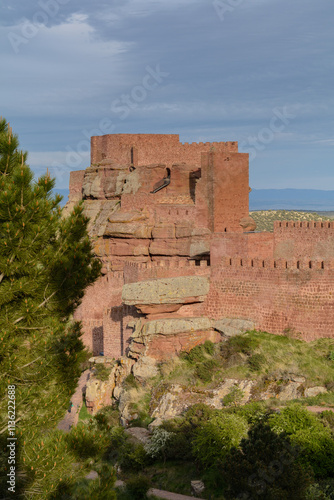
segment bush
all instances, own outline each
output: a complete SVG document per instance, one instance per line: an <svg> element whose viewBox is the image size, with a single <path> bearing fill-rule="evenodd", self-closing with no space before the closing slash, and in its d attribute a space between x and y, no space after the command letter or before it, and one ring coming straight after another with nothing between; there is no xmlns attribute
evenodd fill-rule
<svg viewBox="0 0 334 500"><path fill-rule="evenodd" d="M206 350L203 345L199 345L190 350L189 354L184 355L184 357L189 363L194 364L205 361L206 357L205 355L206 351Z"/></svg>
<svg viewBox="0 0 334 500"><path fill-rule="evenodd" d="M331 428L332 431L334 431L334 412L327 410L321 413L320 417L323 424L328 427Z"/></svg>
<svg viewBox="0 0 334 500"><path fill-rule="evenodd" d="M222 402L224 406L228 406L232 404L236 406L240 403L244 395L243 391L238 387L237 386L233 386L228 394L222 398Z"/></svg>
<svg viewBox="0 0 334 500"><path fill-rule="evenodd" d="M278 435L267 426L261 423L256 425L249 431L247 439L242 439L239 449L233 448L227 456L223 466L222 475L226 485L224 495L226 499L247 498L266 500L304 500L308 488L312 481L312 475L307 471L303 470L296 460L298 456L298 449L290 444L289 440L285 434Z"/></svg>
<svg viewBox="0 0 334 500"><path fill-rule="evenodd" d="M103 364L95 364L94 367L94 375L97 380L103 381L107 381L109 377L111 371L111 367L107 367Z"/></svg>
<svg viewBox="0 0 334 500"><path fill-rule="evenodd" d="M137 475L129 479L126 483L126 490L134 500L145 500L147 497L147 493L150 487L150 482L148 478L142 475Z"/></svg>
<svg viewBox="0 0 334 500"><path fill-rule="evenodd" d="M72 428L70 433L66 435L66 437L69 447L79 458L83 459L91 457L98 457L102 455L107 448L108 444L108 437L107 433L100 431L92 430L87 426L83 424L79 423L77 426Z"/></svg>
<svg viewBox="0 0 334 500"><path fill-rule="evenodd" d="M217 466L217 462L223 461L225 457L233 446L238 446L241 439L247 435L248 426L246 420L240 416L228 414L221 412L214 416L196 430L193 442L193 452L195 456L205 468L209 468Z"/></svg>
<svg viewBox="0 0 334 500"><path fill-rule="evenodd" d="M166 458L165 453L168 443L172 436L172 433L167 431L162 428L156 428L153 432L151 437L147 443L145 444L144 448L147 454L152 458L156 458L162 455L164 459Z"/></svg>
<svg viewBox="0 0 334 500"><path fill-rule="evenodd" d="M198 378L205 382L208 382L212 380L212 376L215 369L218 365L217 361L213 359L209 359L197 365L196 368L195 372Z"/></svg>
<svg viewBox="0 0 334 500"><path fill-rule="evenodd" d="M249 366L252 371L258 371L262 368L266 361L266 359L264 355L262 354L253 354L248 360L248 362Z"/></svg>
<svg viewBox="0 0 334 500"><path fill-rule="evenodd" d="M123 387L126 389L134 388L138 388L138 384L133 374L131 373L124 379L123 383Z"/></svg>
<svg viewBox="0 0 334 500"><path fill-rule="evenodd" d="M317 478L334 477L334 471L333 467L334 461L334 440L330 429L324 426L319 418L300 406L295 404L283 409L280 414L273 415L269 417L268 422L271 428L277 432L285 432L291 437L291 442L300 446L300 462L306 466L311 466Z"/></svg>
<svg viewBox="0 0 334 500"><path fill-rule="evenodd" d="M212 356L213 355L215 350L215 346L214 343L209 340L206 340L204 343L204 348L207 353Z"/></svg>
<svg viewBox="0 0 334 500"><path fill-rule="evenodd" d="M221 354L223 358L227 359L232 356L239 353L245 354L249 356L256 347L258 347L259 343L256 339L241 335L229 338L229 340L221 344Z"/></svg>

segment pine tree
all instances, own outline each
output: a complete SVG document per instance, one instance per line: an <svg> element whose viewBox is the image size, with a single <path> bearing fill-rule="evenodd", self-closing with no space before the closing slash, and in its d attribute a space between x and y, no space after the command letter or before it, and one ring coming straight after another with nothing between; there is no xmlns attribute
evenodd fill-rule
<svg viewBox="0 0 334 500"><path fill-rule="evenodd" d="M1 376L0 429L1 447L5 452L2 457L1 468L8 468L6 441L8 433L8 386L15 386L16 454L16 470L17 488L34 491L36 499L44 490L43 481L47 481L48 472L52 463L61 462L61 458L50 457L49 464L39 463L37 439L47 438L64 414L80 373L80 364L87 354L80 338L80 325L71 322L71 316L83 296L85 288L96 280L100 273L101 265L94 255L86 230L88 219L84 216L82 205L78 204L68 218L62 218L60 206L61 196L51 194L55 181L47 174L35 181L32 172L26 163L28 154L19 150L18 140L5 120L0 119L0 372ZM1 493L6 493L8 485L0 483ZM1 478L6 481L6 471L2 471Z"/></svg>

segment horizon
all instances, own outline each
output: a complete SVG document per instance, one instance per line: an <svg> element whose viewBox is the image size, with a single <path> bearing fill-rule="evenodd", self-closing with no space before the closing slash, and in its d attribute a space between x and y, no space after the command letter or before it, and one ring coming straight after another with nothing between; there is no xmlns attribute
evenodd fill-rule
<svg viewBox="0 0 334 500"><path fill-rule="evenodd" d="M58 189L68 188L70 170L80 170L89 166L90 136L111 133L179 133L181 142L239 141L239 151L250 153L250 185L257 189L327 189L334 185L332 120L334 103L332 92L333 67L330 62L334 36L331 20L334 13L334 4L328 0L296 0L292 4L286 0L213 1L199 0L126 0L121 3L112 0L108 5L100 0L93 4L87 0L40 2L36 5L19 0L1 7L0 33L3 41L0 52L7 69L0 77L2 104L1 113L10 123L20 140L21 147L29 153L28 161L37 177L47 169L56 177Z"/></svg>

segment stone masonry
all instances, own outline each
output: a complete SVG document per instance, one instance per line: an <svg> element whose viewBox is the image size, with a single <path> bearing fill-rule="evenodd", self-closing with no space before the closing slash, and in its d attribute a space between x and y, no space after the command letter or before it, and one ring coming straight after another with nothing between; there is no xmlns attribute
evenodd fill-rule
<svg viewBox="0 0 334 500"><path fill-rule="evenodd" d="M323 336L334 337L334 223L329 221L319 222L276 222L273 233L254 231L255 223L249 216L248 200L249 186L248 154L238 152L238 142L224 142L181 144L177 135L143 134L116 134L91 138L91 165L84 171L71 172L69 201L65 209L65 214L80 200L84 201L85 213L90 217L89 230L97 254L103 263L102 277L88 289L75 317L83 322L85 344L97 355L102 354L116 358L125 355L138 359L143 356L159 359L193 347L207 339L217 341L225 334L214 325L243 323L275 333L282 333L287 329L301 334L301 338L309 340Z"/></svg>

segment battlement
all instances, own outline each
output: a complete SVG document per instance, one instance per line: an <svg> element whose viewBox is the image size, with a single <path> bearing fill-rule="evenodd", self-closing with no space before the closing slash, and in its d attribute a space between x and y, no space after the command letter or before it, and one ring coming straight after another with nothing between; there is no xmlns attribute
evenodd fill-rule
<svg viewBox="0 0 334 500"><path fill-rule="evenodd" d="M237 141L219 142L180 143L178 134L110 134L102 136L95 136L91 138L91 165L97 165L107 159L115 161L119 164L130 165L136 165L165 164L169 167L176 163L185 163L199 167L201 163L201 154L212 151L219 152L238 152L238 145Z"/></svg>
<svg viewBox="0 0 334 500"><path fill-rule="evenodd" d="M326 220L328 221L274 221L274 230L281 230L294 228L315 229L313 228L320 229L334 229L334 221Z"/></svg>
<svg viewBox="0 0 334 500"><path fill-rule="evenodd" d="M322 260L296 259L291 259L287 260L283 259L268 259L254 258L226 257L222 257L219 267L226 268L240 268L273 269L283 269L306 270L304 269L313 270L327 270L334 269L334 259L326 261Z"/></svg>

